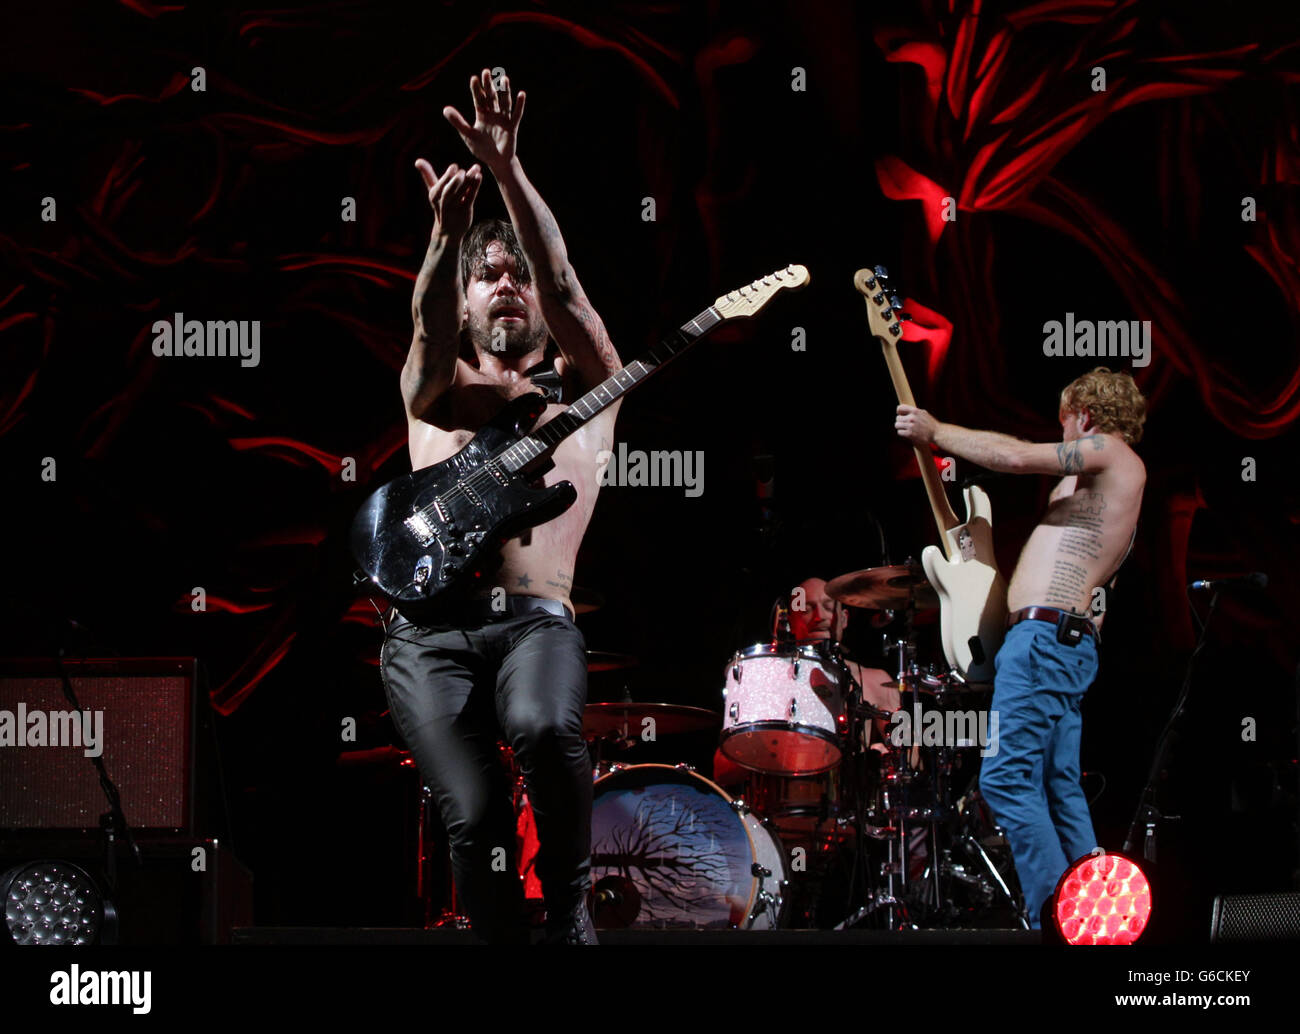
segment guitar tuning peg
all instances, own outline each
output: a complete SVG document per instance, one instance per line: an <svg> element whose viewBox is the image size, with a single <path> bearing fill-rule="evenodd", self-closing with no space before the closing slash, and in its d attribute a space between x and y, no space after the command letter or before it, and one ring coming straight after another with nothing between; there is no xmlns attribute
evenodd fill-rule
<svg viewBox="0 0 1300 1034"><path fill-rule="evenodd" d="M890 305L897 310L901 305L901 300L897 294L889 294L889 299Z"/></svg>
<svg viewBox="0 0 1300 1034"><path fill-rule="evenodd" d="M870 290L874 290L877 286L877 281L875 277L868 277L865 281L865 286Z"/></svg>
<svg viewBox="0 0 1300 1034"><path fill-rule="evenodd" d="M881 279L888 279L889 274L885 266L877 265L874 268L875 274Z"/></svg>
<svg viewBox="0 0 1300 1034"><path fill-rule="evenodd" d="M898 320L903 321L911 321L912 317L910 313L898 311L895 314Z"/></svg>

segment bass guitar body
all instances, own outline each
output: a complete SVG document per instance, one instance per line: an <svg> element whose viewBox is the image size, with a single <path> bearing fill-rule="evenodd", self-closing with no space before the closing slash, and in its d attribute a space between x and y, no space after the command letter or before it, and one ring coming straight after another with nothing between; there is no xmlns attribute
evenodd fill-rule
<svg viewBox="0 0 1300 1034"><path fill-rule="evenodd" d="M966 521L946 531L948 552L937 546L925 547L921 561L927 577L940 597L940 632L943 651L950 664L969 682L992 683L995 674L994 659L1003 639L1006 617L1006 585L997 567L993 546L991 508L987 494L977 485L965 489Z"/></svg>

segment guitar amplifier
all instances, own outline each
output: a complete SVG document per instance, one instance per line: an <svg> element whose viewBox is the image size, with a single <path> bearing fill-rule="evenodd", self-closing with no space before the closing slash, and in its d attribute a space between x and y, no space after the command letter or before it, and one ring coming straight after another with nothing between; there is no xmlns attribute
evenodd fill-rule
<svg viewBox="0 0 1300 1034"><path fill-rule="evenodd" d="M97 830L109 805L92 758L98 755L120 794L123 813L132 830L144 833L198 835L208 817L206 803L216 781L210 778L214 754L210 711L194 658L117 658L64 661L62 667L71 681L80 711L67 699L59 665L52 659L0 659L0 830Z"/></svg>

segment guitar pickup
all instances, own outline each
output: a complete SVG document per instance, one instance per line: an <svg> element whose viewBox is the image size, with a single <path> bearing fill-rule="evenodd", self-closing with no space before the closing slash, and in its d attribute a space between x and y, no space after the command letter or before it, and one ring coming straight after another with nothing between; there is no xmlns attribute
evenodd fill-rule
<svg viewBox="0 0 1300 1034"><path fill-rule="evenodd" d="M434 530L422 513L417 511L403 522L423 547L435 540Z"/></svg>
<svg viewBox="0 0 1300 1034"><path fill-rule="evenodd" d="M457 481L457 487L461 489L475 507L482 509L483 505L482 499L467 481Z"/></svg>
<svg viewBox="0 0 1300 1034"><path fill-rule="evenodd" d="M485 464L486 468L495 479L503 486L509 485L509 477L495 461L490 461Z"/></svg>

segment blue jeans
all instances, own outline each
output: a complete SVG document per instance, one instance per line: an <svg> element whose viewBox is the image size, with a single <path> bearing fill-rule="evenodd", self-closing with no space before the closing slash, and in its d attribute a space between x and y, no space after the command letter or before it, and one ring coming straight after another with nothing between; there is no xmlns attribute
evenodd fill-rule
<svg viewBox="0 0 1300 1034"><path fill-rule="evenodd" d="M1081 703L1098 670L1097 645L1090 635L1074 646L1058 643L1054 624L1028 619L1011 627L996 658L995 690L991 706L999 713L1000 739L997 754L983 759L979 782L981 792L998 824L1006 830L1032 927L1040 927L1040 910L1068 866L1097 846L1086 797L1080 784Z"/></svg>

